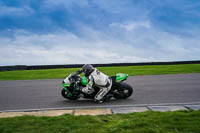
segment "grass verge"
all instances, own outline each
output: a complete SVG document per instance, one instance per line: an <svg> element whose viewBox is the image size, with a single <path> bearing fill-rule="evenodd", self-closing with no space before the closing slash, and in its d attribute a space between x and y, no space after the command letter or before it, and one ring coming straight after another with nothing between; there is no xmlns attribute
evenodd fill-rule
<svg viewBox="0 0 200 133"><path fill-rule="evenodd" d="M200 73L200 64L186 64L184 65L161 65L141 66L133 66L113 67L103 67L97 68L101 71L108 75L114 75L117 73L126 73L130 75L130 76L141 75L151 75L170 74L176 74L195 73ZM22 80L41 79L49 79L64 78L71 73L77 70L79 68L69 68L65 69L57 69L31 70L11 71L4 71L0 72L0 80Z"/></svg>
<svg viewBox="0 0 200 133"><path fill-rule="evenodd" d="M149 111L147 112L138 113L122 114L103 115L97 116L82 116L64 115L57 117L43 117L29 116L25 116L10 118L0 118L0 133L42 133L101 133L200 133L200 111L187 111L165 112L153 112Z"/></svg>

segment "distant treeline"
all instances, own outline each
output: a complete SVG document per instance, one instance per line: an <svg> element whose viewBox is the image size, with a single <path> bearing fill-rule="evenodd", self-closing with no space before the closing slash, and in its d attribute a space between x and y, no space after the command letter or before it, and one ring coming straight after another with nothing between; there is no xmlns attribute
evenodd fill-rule
<svg viewBox="0 0 200 133"><path fill-rule="evenodd" d="M85 64L69 64L65 65L34 65L30 66L24 65L8 66L0 66L0 71L4 71L17 70L29 70L44 69L48 69L65 68L79 68L83 66ZM187 64L200 64L200 60L196 60L198 61L181 61L165 62L151 62L135 63L118 63L102 64L91 64L95 67L106 67L123 66L131 66L148 65L170 65Z"/></svg>

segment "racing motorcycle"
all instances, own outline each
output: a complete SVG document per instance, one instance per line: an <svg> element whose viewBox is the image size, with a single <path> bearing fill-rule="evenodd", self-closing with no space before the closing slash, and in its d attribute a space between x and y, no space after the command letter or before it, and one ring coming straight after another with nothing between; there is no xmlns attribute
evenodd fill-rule
<svg viewBox="0 0 200 133"><path fill-rule="evenodd" d="M81 97L89 99L94 99L95 96L98 92L100 88L96 87L98 86L93 86L93 87L95 91L91 94L86 94L81 91L83 87L86 87L88 83L87 78L84 76L81 77L80 74L82 72L78 71L77 72L70 74L64 81L63 79L62 85L63 89L61 91L61 95L65 98L71 100L76 100L80 98ZM104 101L108 101L112 98L114 97L116 99L125 99L131 96L133 92L133 88L128 84L124 82L128 77L128 74L119 73L115 75L117 76L113 76L109 77L112 79L112 85L111 89L105 97Z"/></svg>

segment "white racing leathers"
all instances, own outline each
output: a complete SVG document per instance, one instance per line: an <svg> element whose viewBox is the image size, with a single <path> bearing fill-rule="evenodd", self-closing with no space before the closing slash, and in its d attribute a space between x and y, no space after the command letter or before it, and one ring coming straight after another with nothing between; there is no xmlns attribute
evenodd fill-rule
<svg viewBox="0 0 200 133"><path fill-rule="evenodd" d="M88 85L82 89L83 92L89 94L93 93L94 91L95 90L91 87L96 86L100 88L100 90L99 91L94 98L95 101L99 101L103 99L103 98L110 90L112 85L112 81L111 80L108 76L101 72L96 69L89 75L88 80Z"/></svg>

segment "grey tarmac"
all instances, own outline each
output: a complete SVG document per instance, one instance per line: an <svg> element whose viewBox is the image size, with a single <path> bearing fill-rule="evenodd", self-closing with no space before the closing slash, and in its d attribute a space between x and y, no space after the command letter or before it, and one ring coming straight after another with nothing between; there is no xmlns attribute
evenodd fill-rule
<svg viewBox="0 0 200 133"><path fill-rule="evenodd" d="M134 89L133 95L129 98L124 100L114 100L100 104L95 104L92 100L82 99L74 101L64 99L60 93L61 89L61 83L63 79L34 80L0 81L0 112L9 111L30 111L35 110L58 109L91 108L105 107L110 108L122 107L126 107L155 106L159 105L161 106L174 105L172 106L181 105L200 105L200 74L178 74L174 75L170 74L171 75L164 75L142 76L130 76L126 82L130 84Z"/></svg>

